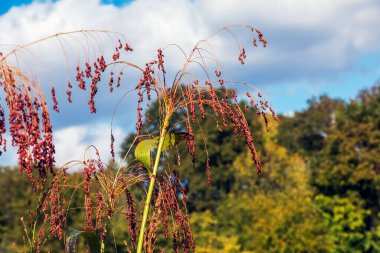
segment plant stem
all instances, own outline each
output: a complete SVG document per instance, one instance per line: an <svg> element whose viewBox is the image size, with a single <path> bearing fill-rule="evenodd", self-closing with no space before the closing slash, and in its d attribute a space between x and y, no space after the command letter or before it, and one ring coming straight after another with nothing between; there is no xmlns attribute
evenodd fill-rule
<svg viewBox="0 0 380 253"><path fill-rule="evenodd" d="M101 245L100 252L103 253L105 252L105 245L104 240L101 240Z"/></svg>
<svg viewBox="0 0 380 253"><path fill-rule="evenodd" d="M144 208L143 217L140 230L138 244L137 249L137 253L142 253L142 251L144 240L144 234L148 216L150 207L151 200L153 192L156 179L156 175L157 173L163 145L165 137L167 127L168 127L170 115L167 115L164 120L159 139L159 143L157 148L157 152L154 164L153 171L151 175L150 182L148 190Z"/></svg>

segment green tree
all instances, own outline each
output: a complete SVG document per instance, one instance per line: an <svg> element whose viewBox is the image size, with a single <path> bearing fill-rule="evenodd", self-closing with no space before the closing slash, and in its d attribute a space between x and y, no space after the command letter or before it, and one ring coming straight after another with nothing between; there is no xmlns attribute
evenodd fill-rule
<svg viewBox="0 0 380 253"><path fill-rule="evenodd" d="M313 97L312 99L308 100L308 106L306 110L299 112L295 112L294 116L281 116L280 119L279 133L277 138L280 144L288 149L292 153L297 152L303 155L311 156L322 149L324 145L325 138L329 129L334 128L336 123L336 110L343 105L343 101L338 99L332 99L325 95L318 98Z"/></svg>
<svg viewBox="0 0 380 253"><path fill-rule="evenodd" d="M365 220L371 211L363 209L363 201L354 194L350 194L350 198L343 198L336 196L330 197L322 195L317 195L315 199L315 203L319 211L323 218L322 220L327 233L325 240L326 244L330 245L327 252L348 252L352 253L367 252L365 247L366 227Z"/></svg>
<svg viewBox="0 0 380 253"><path fill-rule="evenodd" d="M247 152L242 152L235 160L231 168L236 176L233 189L223 200L214 214L216 221L211 222L213 231L222 238L228 238L238 250L230 252L317 252L326 251L330 245L324 243L325 239L325 229L321 224L321 217L313 204L313 190L308 183L309 175L304 162L298 154L289 155L285 148L276 144L276 129L272 129L271 133L265 137L262 149L262 159L264 167L264 174L260 177L255 176L254 165L251 161ZM210 235L204 230L199 236L200 247L206 247ZM215 240L220 252L228 252L223 250L224 245ZM204 212L202 217L209 217L208 213ZM202 224L194 224L194 226L202 226ZM210 226L203 229L210 229Z"/></svg>
<svg viewBox="0 0 380 253"><path fill-rule="evenodd" d="M343 197L350 191L356 191L365 202L364 206L372 210L374 220L378 220L376 215L379 211L380 187L379 182L380 162L380 100L379 87L374 87L370 90L365 90L361 92L357 99L340 108L336 113L336 127L330 130L326 136L324 149L318 154L318 159L312 164L313 174L313 184L318 187L319 191L327 195L333 195L337 194Z"/></svg>

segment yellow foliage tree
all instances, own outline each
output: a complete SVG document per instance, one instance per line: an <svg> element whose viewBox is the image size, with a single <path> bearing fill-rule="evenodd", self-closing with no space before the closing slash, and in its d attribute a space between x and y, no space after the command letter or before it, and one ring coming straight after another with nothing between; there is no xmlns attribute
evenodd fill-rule
<svg viewBox="0 0 380 253"><path fill-rule="evenodd" d="M212 219L211 213L203 212L201 221L194 221L194 224L206 224L208 218L210 226L200 228L204 233L198 233L198 245L204 247L210 242L219 244L215 251L198 251L202 252L253 252L257 253L264 252L320 252L329 248L329 243L325 243L324 228L319 221L319 215L312 204L314 192L309 185L309 173L303 159L298 155L289 155L284 147L279 146L275 141L276 129L271 129L270 134L266 135L261 149L264 168L264 173L260 178L255 174L254 167L248 152L243 153L237 157L233 164L236 177L234 189L215 213L216 219ZM228 238L229 245L220 243L224 238ZM207 229L215 231L210 235Z"/></svg>

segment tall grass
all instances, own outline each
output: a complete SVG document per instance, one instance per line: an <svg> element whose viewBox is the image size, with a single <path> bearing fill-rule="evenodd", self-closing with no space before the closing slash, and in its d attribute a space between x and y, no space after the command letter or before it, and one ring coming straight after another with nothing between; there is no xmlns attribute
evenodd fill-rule
<svg viewBox="0 0 380 253"><path fill-rule="evenodd" d="M166 169L161 164L163 153L177 145L181 141L185 142L193 163L197 161L197 145L192 131L199 126L199 122L207 117L215 118L215 127L222 132L224 127L232 126L236 136L242 136L251 153L258 174L262 174L261 165L245 115L249 110L262 116L267 124L267 113L276 118L274 111L258 91L247 92L246 97L249 102L239 103L237 93L233 88L237 85L251 87L247 82L239 82L225 78L222 66L212 47L212 39L222 33L230 34L233 41L230 49L236 52L237 63L244 64L247 56L236 30L250 33L252 46L267 46L267 42L259 30L250 26L237 25L225 27L197 43L188 53L175 43L158 50L155 57L143 66L125 60L125 55L134 50L122 34L107 31L85 30L57 34L20 46L0 55L0 84L3 88L7 100L0 105L0 143L4 152L7 145L5 134L9 130L11 145L17 148L20 173L27 175L39 200L29 223L24 222L25 232L25 241L31 252L40 252L45 242L53 237L66 241L67 251L73 250L76 240L72 233L65 236L68 216L73 209L82 208L85 214L84 231L93 232L100 242L99 252L103 252L112 226L112 217L117 213L125 213L130 240L126 245L127 251L154 252L160 226L166 239L172 238L174 251L193 252L195 246L186 209L186 195L176 172L181 166L172 165L175 169ZM138 97L136 111L136 137L124 160L135 146L135 160L117 165L103 163L96 147L90 145L83 161L70 161L61 168L55 168L53 133L46 96L38 78L26 73L18 65L11 64L11 58L18 60L20 54L31 46L54 39L64 52L68 69L75 69L75 81L68 76L66 92L67 100L72 103L72 92L89 92L88 106L91 112L96 113L96 98L101 80L107 79L110 93L129 80L123 77L125 71L138 71L140 79L125 95L136 92ZM173 75L168 74L164 53L175 47L185 60L178 65L178 71ZM155 98L158 104L156 132L151 133L144 125L144 113ZM146 190L141 222L132 191L136 187ZM77 54L78 62L76 66L71 66L68 60L72 47L65 46L66 38L74 39L73 44L82 50ZM66 180L67 170L72 167L79 167L83 174L82 179L73 185ZM52 84L50 91L53 103L52 109L59 112L59 95ZM71 203L74 194L85 194L83 206L74 208ZM207 181L211 185L209 157L202 157L206 162ZM111 128L110 151L115 159L114 143L115 139ZM106 55L100 48L111 45L112 54ZM185 125L186 132L175 132L179 124ZM108 39L106 45L101 45L100 34ZM8 127L6 127L5 108L9 112ZM204 138L203 147L207 150L207 142ZM192 73L193 66L199 70ZM174 117L180 113L183 117Z"/></svg>

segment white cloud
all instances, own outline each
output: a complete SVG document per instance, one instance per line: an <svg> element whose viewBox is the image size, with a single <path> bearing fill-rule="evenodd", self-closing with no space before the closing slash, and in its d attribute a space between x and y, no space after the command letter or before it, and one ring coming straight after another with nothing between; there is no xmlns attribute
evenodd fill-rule
<svg viewBox="0 0 380 253"><path fill-rule="evenodd" d="M294 111L289 111L285 113L284 112L284 116L289 117L294 117L295 113Z"/></svg>
<svg viewBox="0 0 380 253"><path fill-rule="evenodd" d="M1 29L0 44L18 43L22 44L56 32L83 29L106 29L124 33L135 49L128 59L142 64L155 56L156 49L170 43L176 43L188 51L200 39L228 24L251 24L261 29L269 42L269 47L264 49L248 50L248 65L238 71L243 71L243 81L264 85L269 83L292 82L314 85L319 78L335 78L340 72L349 70L362 55L374 52L379 53L380 47L380 33L376 32L380 21L380 2L376 0L273 0L263 1L241 0L160 0L137 0L120 8L110 5L102 5L99 0L60 0L56 2L44 1L36 1L29 5L14 8L0 17L0 25ZM65 150L63 154L57 153L58 163L81 157L86 146L91 143L99 144L104 154L109 153L109 133L104 125L91 127L89 115L79 116L79 108L86 107L85 97L81 101L66 109L70 111L61 110L65 116L55 122L59 125L56 129L57 152ZM63 56L58 41L32 49L34 53L44 67L38 70L49 74L61 83L66 70ZM238 53L232 38L227 36L216 38L213 42L220 59L231 72L240 67L236 59ZM108 120L117 100L113 97L101 97L106 93L101 90L97 102L99 108L103 108L97 115L102 121ZM166 61L172 69L182 63L182 58L175 57L168 51ZM130 110L133 99L128 99L123 111L134 115L134 109ZM65 97L64 88L58 88L61 97ZM0 47L0 51L6 51L8 47ZM67 128L71 123L77 126ZM91 142L83 142L87 137ZM134 118L132 116L123 122ZM128 89L124 87L122 93ZM233 60L235 65L230 65Z"/></svg>
<svg viewBox="0 0 380 253"><path fill-rule="evenodd" d="M68 162L76 160L83 161L87 148L91 145L97 148L102 161L106 163L112 159L110 146L111 142L110 131L110 124L98 123L96 124L78 125L60 129L54 132L54 142L56 150L56 154L55 157L57 166L61 166ZM5 165L11 165L13 166L17 164L17 158L16 149L8 145L8 149L0 158L0 166ZM115 140L114 144L116 157L119 154L120 150L120 146L126 135L125 131L119 127L113 127L113 133ZM92 158L97 158L93 149L89 149L93 151L90 153ZM7 140L10 140L9 135ZM120 159L116 158L117 162Z"/></svg>
<svg viewBox="0 0 380 253"><path fill-rule="evenodd" d="M2 32L0 43L24 43L52 33L81 29L108 29L125 33L137 50L133 60L144 62L154 56L156 49L170 43L175 43L189 50L194 43L224 25L240 23L251 24L260 28L269 36L270 45L268 49L257 52L252 58L254 66L263 66L270 69L286 66L288 72L304 70L310 75L311 70L317 68L334 71L342 69L350 65L358 55L380 47L380 34L375 32L380 21L380 3L375 0L339 0L335 1L291 0L252 1L248 0L210 0L206 1L174 0L157 1L153 0L138 0L119 8L112 5L103 5L97 0L78 1L74 0L61 0L54 3L37 1L32 4L13 8L0 18L0 25ZM216 41L216 50L223 53L220 59L228 61L224 56L234 55L232 60L236 60L233 43L224 43ZM269 75L260 79L271 79ZM44 47L44 51L54 50Z"/></svg>
<svg viewBox="0 0 380 253"><path fill-rule="evenodd" d="M56 148L56 163L60 166L72 160L84 160L85 150L91 145L96 147L103 162L107 162L111 159L110 148L111 141L110 132L110 124L96 124L94 125L87 125L73 126L56 131L54 137L54 141ZM115 154L117 155L120 150L120 146L122 141L126 136L125 132L119 127L113 128L113 133L115 140ZM92 158L96 158L94 155Z"/></svg>

